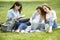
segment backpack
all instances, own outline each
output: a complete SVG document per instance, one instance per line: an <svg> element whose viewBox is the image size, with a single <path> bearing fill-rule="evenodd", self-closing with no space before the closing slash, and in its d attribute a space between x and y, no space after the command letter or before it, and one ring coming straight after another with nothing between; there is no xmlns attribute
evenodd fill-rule
<svg viewBox="0 0 60 40"><path fill-rule="evenodd" d="M4 31L12 31L12 27L13 27L15 23L13 19L12 21L7 21L1 25L1 30Z"/></svg>

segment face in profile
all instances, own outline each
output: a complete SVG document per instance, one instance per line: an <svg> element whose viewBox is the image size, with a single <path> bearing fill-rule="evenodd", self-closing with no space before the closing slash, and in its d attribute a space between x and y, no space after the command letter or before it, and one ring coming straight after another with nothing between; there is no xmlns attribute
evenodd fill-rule
<svg viewBox="0 0 60 40"><path fill-rule="evenodd" d="M39 9L37 9L37 13L40 14L41 12L41 10Z"/></svg>
<svg viewBox="0 0 60 40"><path fill-rule="evenodd" d="M49 9L45 6L43 6L43 8L45 12L49 12Z"/></svg>

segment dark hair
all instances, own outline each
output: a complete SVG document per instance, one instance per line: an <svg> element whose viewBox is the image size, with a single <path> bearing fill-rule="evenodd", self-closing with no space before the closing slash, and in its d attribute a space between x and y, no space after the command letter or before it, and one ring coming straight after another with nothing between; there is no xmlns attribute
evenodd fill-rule
<svg viewBox="0 0 60 40"><path fill-rule="evenodd" d="M42 5L42 7L46 6L50 11L51 9L47 4L43 4L45 5Z"/></svg>
<svg viewBox="0 0 60 40"><path fill-rule="evenodd" d="M38 6L36 9L36 10L40 9L42 18L44 18L45 22L46 20L46 13L41 6Z"/></svg>
<svg viewBox="0 0 60 40"><path fill-rule="evenodd" d="M19 2L15 2L11 8L9 9L13 9L15 5L18 6L20 6L20 9L18 10L21 14L22 6L23 5Z"/></svg>

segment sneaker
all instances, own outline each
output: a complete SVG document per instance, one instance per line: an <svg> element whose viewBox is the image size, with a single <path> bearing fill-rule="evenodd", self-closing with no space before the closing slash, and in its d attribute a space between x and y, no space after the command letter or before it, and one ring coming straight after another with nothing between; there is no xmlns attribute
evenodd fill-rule
<svg viewBox="0 0 60 40"><path fill-rule="evenodd" d="M26 30L21 30L21 33L24 33L25 31Z"/></svg>
<svg viewBox="0 0 60 40"><path fill-rule="evenodd" d="M19 32L19 30L14 31L17 32Z"/></svg>
<svg viewBox="0 0 60 40"><path fill-rule="evenodd" d="M29 26L25 29L25 32L28 32L26 33L30 32L31 28L31 26Z"/></svg>

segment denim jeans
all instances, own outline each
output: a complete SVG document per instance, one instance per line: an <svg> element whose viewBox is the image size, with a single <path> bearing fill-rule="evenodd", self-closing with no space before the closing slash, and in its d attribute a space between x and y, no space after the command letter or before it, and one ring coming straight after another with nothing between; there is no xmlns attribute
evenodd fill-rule
<svg viewBox="0 0 60 40"><path fill-rule="evenodd" d="M52 27L54 22L52 21L46 21L45 28L46 31L51 32L52 32L52 28L54 27Z"/></svg>
<svg viewBox="0 0 60 40"><path fill-rule="evenodd" d="M18 30L25 30L27 27L28 26L24 23L21 23L18 28Z"/></svg>
<svg viewBox="0 0 60 40"><path fill-rule="evenodd" d="M56 21L55 20L53 21L47 21L45 25L46 26L52 26L53 28L57 28L57 26L58 26Z"/></svg>
<svg viewBox="0 0 60 40"><path fill-rule="evenodd" d="M55 21L54 20L53 28L57 28L58 26L57 22Z"/></svg>
<svg viewBox="0 0 60 40"><path fill-rule="evenodd" d="M18 29L19 26L23 24L20 23L24 23L28 24L27 22L29 22L30 18L25 18L27 19L15 20L15 24L13 28L14 30ZM30 25L31 24L29 24L29 25Z"/></svg>

